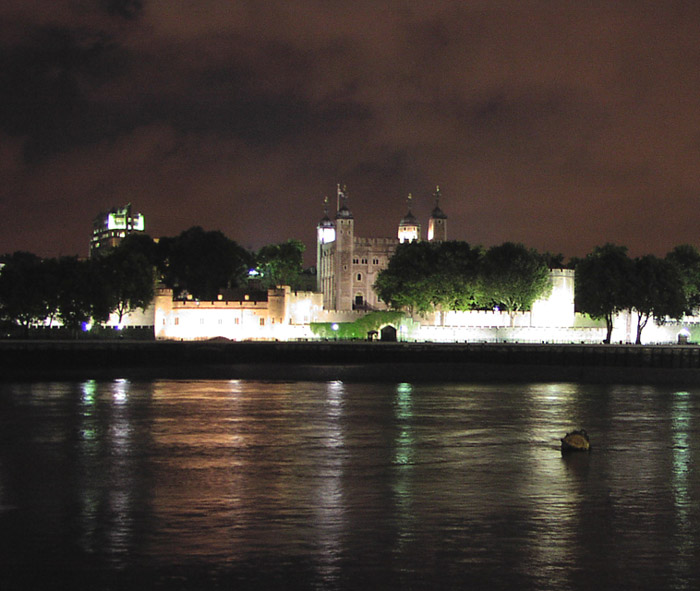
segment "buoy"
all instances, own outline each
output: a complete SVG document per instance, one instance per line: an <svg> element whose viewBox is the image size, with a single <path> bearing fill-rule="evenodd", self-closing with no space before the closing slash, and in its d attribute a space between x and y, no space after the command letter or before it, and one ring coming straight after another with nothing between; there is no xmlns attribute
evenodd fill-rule
<svg viewBox="0 0 700 591"><path fill-rule="evenodd" d="M581 429L582 430L576 430L566 434L564 438L561 439L561 452L580 451L590 451L591 448L589 436L585 430Z"/></svg>

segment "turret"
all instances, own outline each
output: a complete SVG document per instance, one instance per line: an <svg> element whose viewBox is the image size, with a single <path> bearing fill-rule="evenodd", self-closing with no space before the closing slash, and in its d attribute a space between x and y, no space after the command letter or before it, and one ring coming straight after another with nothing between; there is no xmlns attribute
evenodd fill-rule
<svg viewBox="0 0 700 591"><path fill-rule="evenodd" d="M435 207L433 208L429 222L427 239L430 241L441 242L447 240L446 228L447 216L442 211L439 206L440 195L440 189L437 185L435 195Z"/></svg>
<svg viewBox="0 0 700 591"><path fill-rule="evenodd" d="M329 263L326 259L327 252L324 253L324 245L330 244L335 241L336 234L335 223L328 217L328 198L324 198L324 215L319 222L317 226L317 257L316 261L317 277L317 291L324 291L323 285L324 279L331 272L328 267Z"/></svg>
<svg viewBox="0 0 700 591"><path fill-rule="evenodd" d="M400 221L398 229L398 238L401 243L415 241L419 240L420 234L420 225L411 211L412 194L408 194L408 212Z"/></svg>
<svg viewBox="0 0 700 591"><path fill-rule="evenodd" d="M335 221L336 231L335 268L336 283L335 288L336 292L335 309L352 309L352 262L354 247L354 218L347 205L347 189L338 185L337 192L338 208Z"/></svg>
<svg viewBox="0 0 700 591"><path fill-rule="evenodd" d="M317 226L317 242L320 244L326 244L335 241L336 235L335 225L328 215L328 200L327 196L324 200L324 215Z"/></svg>

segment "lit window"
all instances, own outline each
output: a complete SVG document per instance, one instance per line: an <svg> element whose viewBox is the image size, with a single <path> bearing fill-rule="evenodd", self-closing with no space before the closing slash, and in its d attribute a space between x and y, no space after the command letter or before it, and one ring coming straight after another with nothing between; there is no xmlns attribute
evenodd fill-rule
<svg viewBox="0 0 700 591"><path fill-rule="evenodd" d="M260 318L260 326L264 326L265 324L265 318Z"/></svg>

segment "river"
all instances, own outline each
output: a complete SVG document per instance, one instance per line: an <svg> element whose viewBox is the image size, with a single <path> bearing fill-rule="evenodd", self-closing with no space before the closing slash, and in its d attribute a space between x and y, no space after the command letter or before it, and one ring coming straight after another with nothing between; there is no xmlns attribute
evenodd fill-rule
<svg viewBox="0 0 700 591"><path fill-rule="evenodd" d="M329 589L670 589L700 589L700 387L555 384L294 382L270 380L53 381L0 383L0 573L3 589ZM591 434L592 453L561 456L559 437L580 426Z"/></svg>

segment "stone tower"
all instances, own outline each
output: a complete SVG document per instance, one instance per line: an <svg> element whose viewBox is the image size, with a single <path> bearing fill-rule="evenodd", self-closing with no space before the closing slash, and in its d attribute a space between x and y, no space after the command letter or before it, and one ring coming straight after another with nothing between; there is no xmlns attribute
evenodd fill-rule
<svg viewBox="0 0 700 591"><path fill-rule="evenodd" d="M335 264L335 304L334 309L343 310L352 309L352 263L354 247L354 218L347 205L347 196L346 189L338 186L338 208L335 220L336 231Z"/></svg>

